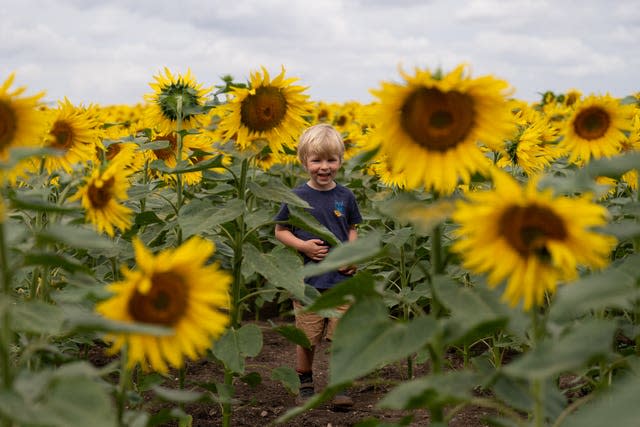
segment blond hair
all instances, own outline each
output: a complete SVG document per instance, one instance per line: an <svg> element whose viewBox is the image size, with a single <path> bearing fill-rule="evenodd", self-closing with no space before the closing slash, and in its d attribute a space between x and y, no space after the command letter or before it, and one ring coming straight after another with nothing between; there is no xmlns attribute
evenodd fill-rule
<svg viewBox="0 0 640 427"><path fill-rule="evenodd" d="M343 161L345 146L341 135L332 125L322 123L310 127L301 135L297 150L298 159L304 165L310 155L326 155L324 156L336 155Z"/></svg>

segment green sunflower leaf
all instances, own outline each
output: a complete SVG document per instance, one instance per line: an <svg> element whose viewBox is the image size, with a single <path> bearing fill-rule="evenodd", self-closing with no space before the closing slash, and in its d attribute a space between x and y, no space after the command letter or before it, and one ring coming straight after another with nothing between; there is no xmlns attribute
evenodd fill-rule
<svg viewBox="0 0 640 427"><path fill-rule="evenodd" d="M279 382L292 394L297 394L299 390L300 386L300 381L297 372L292 368L288 366L282 366L274 368L271 372L271 379Z"/></svg>
<svg viewBox="0 0 640 427"><path fill-rule="evenodd" d="M41 243L59 243L73 248L86 249L102 249L109 250L114 247L114 243L106 237L98 234L95 230L91 229L59 224L50 224L47 228L37 233L35 238Z"/></svg>
<svg viewBox="0 0 640 427"><path fill-rule="evenodd" d="M254 182L248 182L247 187L255 197L272 201L286 203L290 206L297 206L303 208L309 208L310 206L308 203L299 197L283 184L277 181L273 180L264 185L260 185Z"/></svg>
<svg viewBox="0 0 640 427"><path fill-rule="evenodd" d="M470 400L472 396L471 390L481 383L482 379L478 374L467 371L455 371L446 373L430 375L427 377L405 382L391 391L378 403L378 407L389 409L417 409L433 407L441 407L447 404L454 404Z"/></svg>
<svg viewBox="0 0 640 427"><path fill-rule="evenodd" d="M606 388L591 401L567 417L561 425L568 427L597 427L615 424L617 427L630 427L638 425L638 419L637 398L640 393L640 380L635 376L631 376L613 384L610 388Z"/></svg>
<svg viewBox="0 0 640 427"><path fill-rule="evenodd" d="M613 335L618 327L614 321L594 319L589 319L580 323L567 333L556 337L551 337L539 343L536 347L513 361L502 369L505 374L512 377L533 380L540 380L577 369L592 361L602 357L606 357L612 350Z"/></svg>
<svg viewBox="0 0 640 427"><path fill-rule="evenodd" d="M401 359L417 351L428 343L438 329L436 321L432 317L422 316L405 323L391 320L387 309L381 298L373 298L369 297L358 301L341 317L333 337L332 352L330 362L330 371L329 386L336 386L350 382L369 373L377 368Z"/></svg>
<svg viewBox="0 0 640 427"><path fill-rule="evenodd" d="M332 246L336 246L340 244L339 239L327 228L324 225L320 224L316 218L308 212L298 209L293 206L289 206L290 214L289 220L288 222L295 227L301 228L314 234Z"/></svg>
<svg viewBox="0 0 640 427"><path fill-rule="evenodd" d="M184 239L194 235L198 235L208 231L212 232L214 227L233 220L245 212L245 205L243 201L239 199L232 199L225 203L222 207L203 200L195 200L185 206L180 212L178 222L181 227Z"/></svg>
<svg viewBox="0 0 640 427"><path fill-rule="evenodd" d="M10 306L11 318L11 327L14 332L26 332L34 334L43 334L56 335L62 333L65 316L63 311L58 306L35 300L24 301L19 304Z"/></svg>
<svg viewBox="0 0 640 427"><path fill-rule="evenodd" d="M82 271L89 272L90 268L83 262L69 255L50 252L32 252L24 256L24 264L27 266L35 266L42 265L62 268L70 272Z"/></svg>
<svg viewBox="0 0 640 427"><path fill-rule="evenodd" d="M354 241L340 244L332 249L324 260L318 263L310 263L306 264L303 270L303 276L308 277L336 270L344 266L353 265L370 260L381 253L381 235L377 232L371 232L359 238Z"/></svg>
<svg viewBox="0 0 640 427"><path fill-rule="evenodd" d="M272 329L276 332L284 337L289 341L297 345L301 346L305 348L311 348L311 344L308 338L304 332L294 326L290 325L286 325L276 326L272 323Z"/></svg>
<svg viewBox="0 0 640 427"><path fill-rule="evenodd" d="M586 313L606 308L616 307L622 309L633 309L636 300L640 295L640 288L636 285L640 279L640 252L628 256L605 271L590 274L569 285L560 287L557 292L550 308L549 318L554 321L563 322L579 317Z"/></svg>
<svg viewBox="0 0 640 427"><path fill-rule="evenodd" d="M242 325L240 329L229 328L221 338L214 344L213 351L214 356L223 363L225 367L235 373L244 374L245 368L245 359L247 356L252 357L256 356L262 348L263 343L262 332L258 326L252 324Z"/></svg>

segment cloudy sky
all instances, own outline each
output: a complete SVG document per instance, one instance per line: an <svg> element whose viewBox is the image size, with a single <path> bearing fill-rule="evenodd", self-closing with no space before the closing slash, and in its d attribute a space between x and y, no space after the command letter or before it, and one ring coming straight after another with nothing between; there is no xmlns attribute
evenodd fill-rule
<svg viewBox="0 0 640 427"><path fill-rule="evenodd" d="M313 100L369 102L375 98L368 91L379 87L382 81L400 80L398 67L411 72L415 67L448 70L463 62L470 64L472 77L490 74L508 81L515 89L515 96L533 102L546 90L562 92L575 87L583 92L624 96L640 91L640 0L456 0L224 0L3 0L0 10L0 82L15 70L17 84L28 86L29 93L45 91L48 102L68 97L73 103L130 104L142 101L144 93L150 93L149 82L166 66L175 74L191 70L197 81L209 87L221 83L220 76L230 74L238 81L247 81L250 72L264 66L275 76L284 65L288 76L297 77Z"/></svg>

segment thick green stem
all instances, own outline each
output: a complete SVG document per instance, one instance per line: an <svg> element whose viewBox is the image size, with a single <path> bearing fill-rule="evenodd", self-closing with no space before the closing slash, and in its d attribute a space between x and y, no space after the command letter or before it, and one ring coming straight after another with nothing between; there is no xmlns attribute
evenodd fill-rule
<svg viewBox="0 0 640 427"><path fill-rule="evenodd" d="M537 379L532 382L531 390L534 399L533 418L534 418L533 422L536 427L542 427L544 418L543 403L542 393L541 380Z"/></svg>
<svg viewBox="0 0 640 427"><path fill-rule="evenodd" d="M226 401L222 405L222 409L223 421L222 423L223 427L230 427L231 425L232 407L230 402ZM225 368L224 380L225 384L229 387L232 385L233 375L229 369Z"/></svg>
<svg viewBox="0 0 640 427"><path fill-rule="evenodd" d="M432 269L434 276L442 274L444 272L444 268L442 256L442 227L440 223L433 228L432 237L431 257Z"/></svg>
<svg viewBox="0 0 640 427"><path fill-rule="evenodd" d="M231 327L235 327L239 326L241 318L241 306L240 302L241 298L240 294L243 280L242 274L243 248L246 230L246 225L244 219L244 215L240 215L236 221L237 227L234 239L233 278L232 291ZM246 184L248 169L248 159L242 159L241 173L237 185L238 198L244 202L246 199Z"/></svg>
<svg viewBox="0 0 640 427"><path fill-rule="evenodd" d="M121 350L120 361L121 365L119 383L117 395L117 412L119 425L123 427L127 425L124 418L127 398L127 393L131 384L131 372L128 366L127 348L126 346Z"/></svg>
<svg viewBox="0 0 640 427"><path fill-rule="evenodd" d="M2 316L2 322L0 326L0 353L2 380L3 389L10 390L12 386L13 380L10 358L11 357L10 350L12 344L13 336L10 326L11 322L9 308L5 305L1 310ZM12 293L11 282L12 279L8 261L8 253L6 245L4 229L4 222L0 220L0 266L1 270L0 279L2 282L2 298L4 302L10 301Z"/></svg>
<svg viewBox="0 0 640 427"><path fill-rule="evenodd" d="M178 96L176 101L177 105L177 122L176 126L177 140L176 163L179 167L182 160L183 139L182 132L182 110L183 100L181 96ZM176 210L179 214L183 201L183 180L182 173L176 173ZM182 244L182 231L180 225L177 225L177 245Z"/></svg>
<svg viewBox="0 0 640 427"><path fill-rule="evenodd" d="M463 345L462 354L463 352L463 368L466 369L469 367L469 363L470 347L467 341Z"/></svg>
<svg viewBox="0 0 640 427"><path fill-rule="evenodd" d="M407 273L406 264L406 255L404 245L400 249L400 258L399 262L400 276L400 284L402 292L407 292L409 285L409 278ZM413 379L413 359L412 355L407 357L407 373L408 379ZM410 317L410 308L407 303L403 302L403 312L404 322L409 321Z"/></svg>
<svg viewBox="0 0 640 427"><path fill-rule="evenodd" d="M435 289L433 285L433 280L444 272L444 267L442 259L442 226L439 224L433 228L431 239L431 289L432 293L431 304L431 311L436 319L441 314L441 306L436 296Z"/></svg>
<svg viewBox="0 0 640 427"><path fill-rule="evenodd" d="M536 379L531 382L531 393L534 401L533 414L533 425L537 427L542 427L544 424L544 406L542 388L542 380ZM532 314L532 334L531 336L532 348L535 349L543 338L545 333L545 327L543 319L541 319L537 308L534 307L531 312Z"/></svg>
<svg viewBox="0 0 640 427"><path fill-rule="evenodd" d="M238 217L236 221L237 228L234 237L233 245L234 249L233 266L233 279L231 293L231 305L230 320L231 328L236 329L239 327L241 320L241 292L243 281L242 271L243 251L243 245L246 233L246 226L243 214ZM242 160L240 177L236 181L238 198L246 203L246 185L248 169L248 158ZM230 402L226 402L222 404L223 427L230 427L233 409ZM229 369L225 367L224 383L228 390L232 390L233 374Z"/></svg>

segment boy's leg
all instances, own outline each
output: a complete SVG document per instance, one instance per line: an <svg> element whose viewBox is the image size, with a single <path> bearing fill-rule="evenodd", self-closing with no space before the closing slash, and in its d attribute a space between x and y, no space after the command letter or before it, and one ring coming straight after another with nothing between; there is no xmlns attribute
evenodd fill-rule
<svg viewBox="0 0 640 427"><path fill-rule="evenodd" d="M336 328L340 318L350 307L350 304L345 304L334 308L335 311L338 312L340 317L332 317L328 318L328 322L326 336L327 340L331 341Z"/></svg>
<svg viewBox="0 0 640 427"><path fill-rule="evenodd" d="M319 343L323 334L324 324L324 318L314 313L302 313L303 305L294 299L293 304L296 327L303 331L311 344L311 348L305 348L301 346L296 346L296 368L301 382L300 393L297 400L298 404L304 403L307 399L313 395L314 391L313 378L312 371L315 349Z"/></svg>
<svg viewBox="0 0 640 427"><path fill-rule="evenodd" d="M325 328L325 319L321 316L315 313L306 313L302 312L304 306L299 302L294 299L293 304L295 319L295 326L303 331L311 344L311 349L306 349L298 345L296 350L297 358L297 363L296 370L299 372L304 372L312 370L312 366L315 349L320 342Z"/></svg>
<svg viewBox="0 0 640 427"><path fill-rule="evenodd" d="M311 372L314 356L314 348L309 349L296 345L296 371L299 373Z"/></svg>

